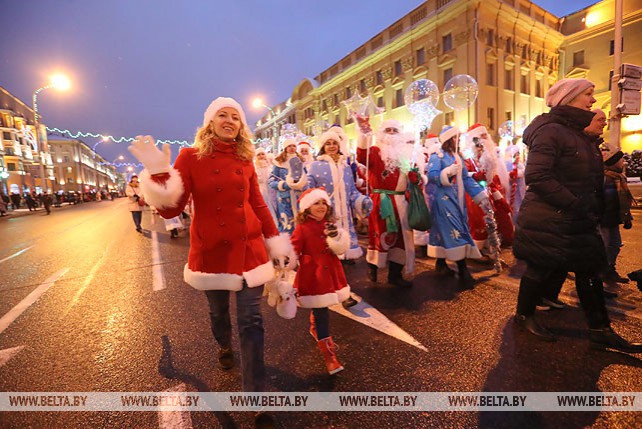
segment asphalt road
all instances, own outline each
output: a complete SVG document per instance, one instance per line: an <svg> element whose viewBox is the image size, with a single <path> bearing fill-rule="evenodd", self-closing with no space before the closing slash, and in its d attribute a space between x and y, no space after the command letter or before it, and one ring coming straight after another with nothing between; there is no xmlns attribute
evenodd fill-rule
<svg viewBox="0 0 642 429"><path fill-rule="evenodd" d="M51 217L40 213L0 220L0 317L9 313L24 299L47 282L55 281L40 298L0 331L0 384L0 392L154 392L182 388L188 391L227 392L240 390L239 367L227 372L218 368L205 296L182 282L182 271L187 255L190 235L185 231L173 241L158 217L146 212L143 217L144 235L136 233L124 199L54 209ZM308 313L300 309L295 320L283 320L264 302L268 390L276 392L601 392L642 392L642 362L639 356L593 351L588 346L585 321L569 279L561 295L571 308L539 313L540 320L560 337L556 343L543 343L516 330L510 320L515 308L518 279L523 268L506 251L504 257L510 268L496 276L487 265L471 263L472 273L480 280L473 290L460 290L456 280L435 275L431 259L420 259L413 289L404 290L385 284L386 271L381 269L377 285L365 279L365 261L345 268L352 290L365 302L354 308L352 317L331 312L331 333L340 347L338 355L346 371L328 377L316 346L307 331ZM616 428L642 427L640 412L276 412L282 428L420 428L577 427ZM156 412L5 412L0 414L0 428L165 427ZM628 339L642 341L641 292L631 284L617 287L620 296L609 304L614 328ZM192 427L251 427L252 415L247 412L193 412L188 416ZM642 267L642 215L639 224L624 233L625 245L618 265L622 274ZM395 336L370 327L376 320L391 320L407 337Z"/></svg>

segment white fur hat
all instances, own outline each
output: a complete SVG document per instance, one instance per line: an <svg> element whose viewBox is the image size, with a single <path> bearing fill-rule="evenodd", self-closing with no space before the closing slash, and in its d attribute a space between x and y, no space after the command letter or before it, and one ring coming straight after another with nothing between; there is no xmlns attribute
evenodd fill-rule
<svg viewBox="0 0 642 429"><path fill-rule="evenodd" d="M398 121L393 119L389 119L382 122L379 128L382 133L386 128L396 128L398 131L398 133L401 133L403 129L403 125Z"/></svg>
<svg viewBox="0 0 642 429"><path fill-rule="evenodd" d="M459 130L455 127L451 126L445 126L442 130L439 136L439 139L441 143L445 143L445 142L459 134Z"/></svg>
<svg viewBox="0 0 642 429"><path fill-rule="evenodd" d="M310 188L302 193L298 200L299 207L299 211L302 212L310 207L319 200L321 199L325 200L329 207L331 205L331 201L329 196L324 188Z"/></svg>
<svg viewBox="0 0 642 429"><path fill-rule="evenodd" d="M289 146L294 145L295 147L297 146L297 142L296 140L292 138L289 138L284 140L280 143L279 152L283 152Z"/></svg>
<svg viewBox="0 0 642 429"><path fill-rule="evenodd" d="M340 135L336 132L331 129L321 135L318 141L318 147L320 151L324 146L327 141L332 140L336 141L339 145L342 154L345 154L344 149L344 145Z"/></svg>
<svg viewBox="0 0 642 429"><path fill-rule="evenodd" d="M484 134L489 134L486 127L480 123L476 123L469 128L467 132L467 136L472 140L472 138L476 137L480 137Z"/></svg>
<svg viewBox="0 0 642 429"><path fill-rule="evenodd" d="M235 109L240 115L243 126L247 127L247 123L245 114L243 109L239 103L235 100L231 98L227 97L219 97L212 101L204 113L203 126L207 126L212 119L213 119L217 112L223 108L229 107Z"/></svg>

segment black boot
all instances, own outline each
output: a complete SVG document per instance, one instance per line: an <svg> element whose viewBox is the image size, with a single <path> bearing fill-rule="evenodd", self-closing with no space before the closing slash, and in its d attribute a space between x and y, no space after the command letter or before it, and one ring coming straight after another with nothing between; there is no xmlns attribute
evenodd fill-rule
<svg viewBox="0 0 642 429"><path fill-rule="evenodd" d="M544 341L551 342L556 341L556 338L545 328L540 325L534 317L534 315L530 315L528 316L524 315L516 314L514 318L514 322L521 328L529 332Z"/></svg>
<svg viewBox="0 0 642 429"><path fill-rule="evenodd" d="M445 258L438 258L436 259L435 268L435 272L439 274L451 276L455 275L455 271L448 267L447 263Z"/></svg>
<svg viewBox="0 0 642 429"><path fill-rule="evenodd" d="M459 282L464 286L470 288L475 284L476 280L472 276L469 271L466 264L465 259L461 259L463 260L457 261L458 271Z"/></svg>
<svg viewBox="0 0 642 429"><path fill-rule="evenodd" d="M589 339L591 348L603 350L608 349L612 349L627 353L642 353L642 343L631 343L624 339L613 331L611 327L604 327L606 328L594 329L589 329Z"/></svg>
<svg viewBox="0 0 642 429"><path fill-rule="evenodd" d="M396 286L404 288L408 288L412 287L412 282L403 279L402 273L403 265L390 261L389 263L388 282Z"/></svg>
<svg viewBox="0 0 642 429"><path fill-rule="evenodd" d="M378 269L377 265L376 265L369 263L368 264L368 277L370 281L375 282L377 281L377 273Z"/></svg>
<svg viewBox="0 0 642 429"><path fill-rule="evenodd" d="M234 354L232 348L223 348L223 347L219 349L219 353L218 357L219 363L222 369L228 370L234 367Z"/></svg>

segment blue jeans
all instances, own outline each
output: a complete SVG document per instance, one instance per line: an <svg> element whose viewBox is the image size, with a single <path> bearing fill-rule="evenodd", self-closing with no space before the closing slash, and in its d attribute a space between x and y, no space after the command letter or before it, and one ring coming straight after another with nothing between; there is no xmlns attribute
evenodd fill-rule
<svg viewBox="0 0 642 429"><path fill-rule="evenodd" d="M264 358L264 330L260 306L263 290L262 286L250 288L244 282L242 290L236 292L237 321L240 343L241 368L243 391L250 392L264 392L265 371ZM221 348L231 348L231 323L229 311L229 305L230 291L222 290L210 290L205 292L208 300L210 311L211 327L214 337Z"/></svg>
<svg viewBox="0 0 642 429"><path fill-rule="evenodd" d="M618 255L622 246L622 241L621 236L620 229L619 225L611 227L600 227L600 232L602 236L606 251L607 259L609 266L615 266Z"/></svg>
<svg viewBox="0 0 642 429"><path fill-rule="evenodd" d="M142 215L142 211L134 211L130 212L132 213L133 220L137 230L142 228L141 227Z"/></svg>

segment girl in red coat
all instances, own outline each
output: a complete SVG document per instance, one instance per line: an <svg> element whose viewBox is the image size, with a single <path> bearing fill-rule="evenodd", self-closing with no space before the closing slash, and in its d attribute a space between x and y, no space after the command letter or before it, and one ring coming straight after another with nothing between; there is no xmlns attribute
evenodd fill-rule
<svg viewBox="0 0 642 429"><path fill-rule="evenodd" d="M338 230L334 223L331 201L326 191L322 188L314 188L304 192L299 199L299 213L296 219L297 224L291 238L300 265L293 285L297 289L299 305L304 308L311 308L310 321L310 333L317 341L319 349L323 355L329 374L334 374L344 369L337 359L335 352L336 347L329 332L329 306L337 304L349 298L350 288L346 280L342 265L337 255L345 253L350 245L350 237L348 231Z"/></svg>

